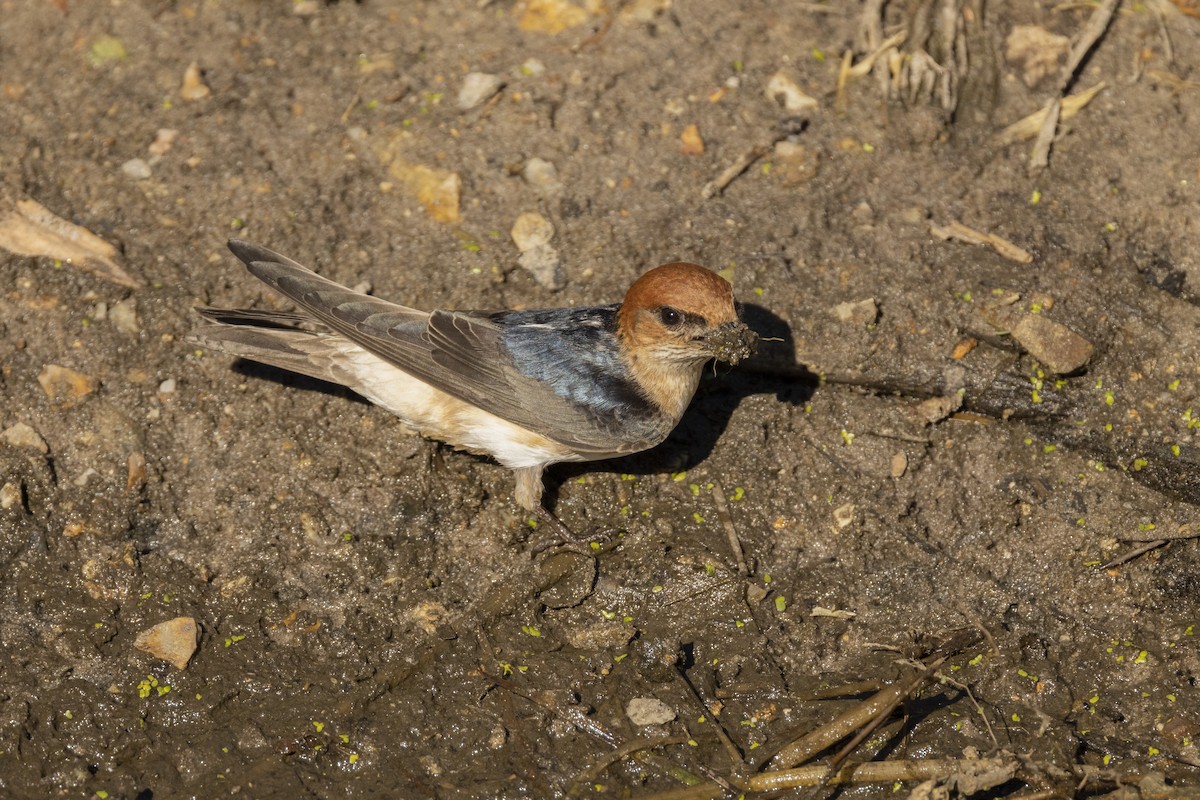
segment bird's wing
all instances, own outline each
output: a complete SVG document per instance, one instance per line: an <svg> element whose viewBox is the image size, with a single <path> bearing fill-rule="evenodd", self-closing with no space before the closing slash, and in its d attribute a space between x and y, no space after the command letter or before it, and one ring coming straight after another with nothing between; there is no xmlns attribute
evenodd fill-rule
<svg viewBox="0 0 1200 800"><path fill-rule="evenodd" d="M249 327L267 329L308 331L314 327L313 318L307 314L255 309L231 309L203 306L198 306L193 309L204 318L221 326L236 327Z"/></svg>
<svg viewBox="0 0 1200 800"><path fill-rule="evenodd" d="M567 446L588 460L635 452L657 443L667 432L650 425L631 437L621 422L557 395L550 383L521 374L504 343L503 329L484 313L447 311L423 312L359 293L319 276L294 261L259 246L235 240L229 246L255 276L302 307L317 320L364 349L442 391L508 421Z"/></svg>

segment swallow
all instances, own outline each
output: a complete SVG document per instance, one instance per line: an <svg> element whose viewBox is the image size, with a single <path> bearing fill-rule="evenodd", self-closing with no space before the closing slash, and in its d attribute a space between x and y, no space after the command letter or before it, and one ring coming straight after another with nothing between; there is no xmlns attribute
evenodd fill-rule
<svg viewBox="0 0 1200 800"><path fill-rule="evenodd" d="M203 307L196 309L210 324L199 328L188 338L202 347L347 387L393 414L418 433L473 453L490 456L515 473L515 499L520 507L566 530L542 504L544 469L553 463L610 459L655 447L674 429L690 403L706 363L714 359L733 364L753 353L759 337L740 320L731 285L716 273L696 264L677 262L655 267L633 282L620 304L535 310L425 312L389 302L344 287L269 249L236 239L227 244L254 276L297 305L297 313Z"/></svg>

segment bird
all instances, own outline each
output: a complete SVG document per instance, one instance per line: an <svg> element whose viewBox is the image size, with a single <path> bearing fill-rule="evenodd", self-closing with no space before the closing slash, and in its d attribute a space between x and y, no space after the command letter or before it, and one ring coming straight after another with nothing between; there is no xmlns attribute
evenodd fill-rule
<svg viewBox="0 0 1200 800"><path fill-rule="evenodd" d="M467 452L488 456L514 473L516 504L570 536L570 532L543 504L543 471L552 464L616 458L655 447L676 427L692 399L706 364L714 359L733 364L753 354L759 337L740 320L731 284L717 273L696 264L675 261L647 271L633 282L619 304L530 310L470 311L412 309L345 287L274 251L236 238L227 245L252 275L297 305L297 312L196 307L207 323L193 331L188 340L200 347L341 385L397 416L409 429Z"/></svg>

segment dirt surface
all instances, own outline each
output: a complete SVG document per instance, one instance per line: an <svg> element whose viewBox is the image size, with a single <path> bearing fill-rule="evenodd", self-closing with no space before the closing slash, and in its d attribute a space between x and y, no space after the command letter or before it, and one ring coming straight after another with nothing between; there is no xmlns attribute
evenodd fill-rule
<svg viewBox="0 0 1200 800"><path fill-rule="evenodd" d="M912 660L958 628L977 635L856 750L853 760L943 761L943 779L977 756L1029 757L975 796L1097 797L1130 783L1122 797L1197 797L1200 772L1200 488L1200 20L1186 3L1122 3L1066 91L1106 86L1058 129L1046 170L1030 172L1032 139L1002 145L997 133L1055 98L1063 62L1096 6L1045 2L777 3L677 0L562 6L554 2L307 2L0 0L0 216L25 197L118 246L117 261L141 286L129 289L57 260L0 252L0 794L10 798L650 796L700 779L685 797L735 796L781 747L869 694L813 700L817 688L913 681ZM512 502L512 476L494 464L406 434L396 420L338 388L200 351L186 341L197 305L286 308L224 249L230 235L268 245L341 282L418 307L505 308L615 302L638 273L665 260L694 260L725 272L767 344L749 366L715 370L667 444L630 460L550 471L559 517L598 544L532 554L540 540ZM561 273L526 270L509 231L528 212L550 222ZM198 647L182 669L147 652L144 632L179 616L196 621ZM842 790L842 797L966 796L961 775L934 794L894 779ZM909 37L838 88L844 52L857 64L896 31ZM1028 253L942 238L955 221ZM749 167L705 199L704 187L745 156ZM1116 567L1105 564L1156 537L1174 540ZM472 71L497 76L475 97L459 96ZM741 543L748 574L741 575L728 531Z"/></svg>

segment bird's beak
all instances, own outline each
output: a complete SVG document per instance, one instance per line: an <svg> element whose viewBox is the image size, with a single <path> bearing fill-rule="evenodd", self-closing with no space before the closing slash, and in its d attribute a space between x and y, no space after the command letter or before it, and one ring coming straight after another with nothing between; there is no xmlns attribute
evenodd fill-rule
<svg viewBox="0 0 1200 800"><path fill-rule="evenodd" d="M723 324L704 335L703 340L716 359L732 364L736 364L741 360L750 356L756 351L759 339L758 335L744 324L738 321Z"/></svg>

